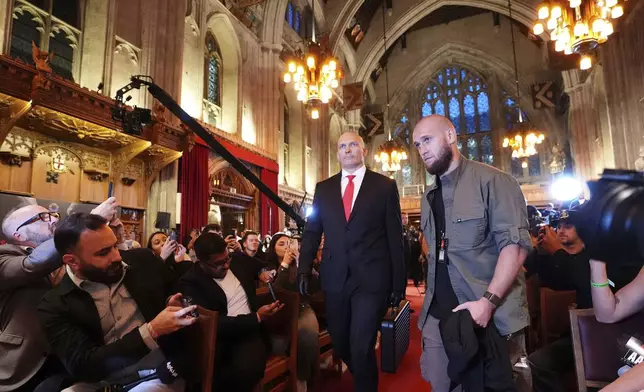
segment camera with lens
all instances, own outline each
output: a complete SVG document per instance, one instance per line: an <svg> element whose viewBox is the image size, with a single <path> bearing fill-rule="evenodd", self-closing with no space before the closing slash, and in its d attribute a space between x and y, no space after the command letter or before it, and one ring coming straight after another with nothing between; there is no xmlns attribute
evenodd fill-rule
<svg viewBox="0 0 644 392"><path fill-rule="evenodd" d="M572 217L571 221L575 226L579 235L584 242L591 258L609 263L632 264L644 262L644 173L626 170L605 169L599 180L587 182L591 192L591 199L577 209L578 213Z"/></svg>

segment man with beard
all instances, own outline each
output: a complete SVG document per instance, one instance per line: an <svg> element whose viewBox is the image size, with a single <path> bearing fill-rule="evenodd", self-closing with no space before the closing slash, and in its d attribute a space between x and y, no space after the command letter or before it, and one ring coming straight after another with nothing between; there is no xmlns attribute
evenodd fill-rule
<svg viewBox="0 0 644 392"><path fill-rule="evenodd" d="M49 348L37 318L36 307L42 296L58 282L64 272L61 267L62 261L54 246L53 235L59 217L58 213L38 205L29 205L10 211L2 222L2 232L11 243L0 247L0 391L31 392L35 390L51 390L47 383L56 381L54 376L64 371L58 360L48 354ZM113 197L94 209L95 213L110 217L115 214L117 205Z"/></svg>
<svg viewBox="0 0 644 392"><path fill-rule="evenodd" d="M516 363L525 353L525 339L522 331L529 322L522 264L531 247L524 196L516 180L509 175L492 167L463 157L457 148L457 132L452 123L443 116L434 115L421 119L413 131L414 143L429 173L436 176L436 182L426 190L421 206L421 227L429 250L428 261L427 291L418 323L423 339L423 351L420 362L422 375L430 383L434 392L449 392L451 382L447 370L448 360L438 322L448 319L453 312L468 310L475 325L485 328L492 319L501 336L505 337L511 363ZM529 388L529 382L525 382L524 388Z"/></svg>
<svg viewBox="0 0 644 392"><path fill-rule="evenodd" d="M181 294L174 295L166 302L171 289L171 282L163 266L148 249L136 249L120 253L117 248L117 239L105 220L97 215L78 213L69 216L59 224L54 237L55 245L65 264L66 273L59 285L45 295L38 307L39 316L52 351L62 362L76 384L65 391L94 391L109 385L131 383L158 368L175 368L182 377L190 375L188 362L178 355L182 337L174 332L196 322L196 318L189 316L196 306L181 308ZM157 379L141 383L133 391L183 391L184 383L181 378L166 386ZM165 364L170 359L172 367Z"/></svg>

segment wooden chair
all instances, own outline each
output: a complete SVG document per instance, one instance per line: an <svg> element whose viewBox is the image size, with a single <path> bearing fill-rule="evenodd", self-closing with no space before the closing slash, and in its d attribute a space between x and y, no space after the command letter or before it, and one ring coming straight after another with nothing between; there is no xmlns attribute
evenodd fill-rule
<svg viewBox="0 0 644 392"><path fill-rule="evenodd" d="M277 392L289 389L292 391L297 391L297 353L298 331L299 303L299 293L287 291L275 287L276 297L286 306L277 314L263 322L266 329L272 335L276 335L287 336L289 340L289 352L288 356L272 356L268 359L263 379L257 389L263 391L265 386L275 381L276 384L270 386L270 392ZM273 299L268 289L261 288L256 291L259 306L272 303Z"/></svg>
<svg viewBox="0 0 644 392"><path fill-rule="evenodd" d="M200 388L195 390L199 390L203 392L212 392L215 362L215 354L218 319L218 312L208 310L199 306L198 308L199 316L197 323L188 329L188 343L190 351L195 354L197 361L198 371L200 375Z"/></svg>
<svg viewBox="0 0 644 392"><path fill-rule="evenodd" d="M582 310L570 309L570 318L578 388L579 392L586 392L588 388L602 388L617 378L617 370L623 365L621 359L627 350L624 346L628 336L632 336L641 332L641 327L644 323L644 312L639 313L617 323L609 324L600 323L596 320L593 309L586 309Z"/></svg>
<svg viewBox="0 0 644 392"><path fill-rule="evenodd" d="M575 306L576 298L576 291L557 291L547 288L540 288L540 306L541 310L540 319L540 345L543 346L556 340L567 333L570 329L569 317L567 317L570 308Z"/></svg>

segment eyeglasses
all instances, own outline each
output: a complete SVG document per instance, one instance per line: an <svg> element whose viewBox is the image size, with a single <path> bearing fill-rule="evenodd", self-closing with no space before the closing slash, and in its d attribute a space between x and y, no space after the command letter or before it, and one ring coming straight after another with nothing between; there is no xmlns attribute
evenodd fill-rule
<svg viewBox="0 0 644 392"><path fill-rule="evenodd" d="M16 232L21 228L28 225L38 221L40 220L44 222L50 222L52 218L58 219L60 218L60 214L56 212L51 212L47 211L49 212L42 212L35 215L20 225L15 231Z"/></svg>
<svg viewBox="0 0 644 392"><path fill-rule="evenodd" d="M211 267L215 268L219 268L223 266L231 260L231 259L230 255L228 255L224 258L219 260L213 261L215 262L204 261L202 260L203 263Z"/></svg>

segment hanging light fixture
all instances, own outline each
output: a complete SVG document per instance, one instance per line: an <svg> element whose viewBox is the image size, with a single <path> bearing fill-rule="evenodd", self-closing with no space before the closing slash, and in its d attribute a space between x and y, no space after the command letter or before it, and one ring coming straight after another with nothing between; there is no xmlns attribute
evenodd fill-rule
<svg viewBox="0 0 644 392"><path fill-rule="evenodd" d="M521 108L521 95L516 50L516 45L512 17L512 9L511 0L508 0L509 14L513 54L515 75L515 79L517 94L517 108L519 117L518 122L513 125L512 131L515 135L511 137L505 137L502 144L503 148L510 148L512 151L512 159L523 159L537 154L536 146L544 141L545 137L543 133L533 129L529 122L524 120ZM523 169L527 167L527 161L523 160L522 165ZM554 11L556 15L561 9ZM541 9L539 8L539 15L541 16Z"/></svg>
<svg viewBox="0 0 644 392"><path fill-rule="evenodd" d="M391 129L389 119L389 109L390 105L389 98L388 71L388 65L384 64L384 68L386 91L386 107L384 115L384 124L389 138L378 148L374 157L375 161L381 165L381 171L389 173L393 177L394 173L402 169L401 161L407 160L407 153L402 145L392 138ZM388 2L383 2L383 15L382 13L383 29L384 53L387 51L387 43L385 19L385 14L390 6L387 5Z"/></svg>
<svg viewBox="0 0 644 392"><path fill-rule="evenodd" d="M297 52L294 57L287 61L287 69L283 76L283 81L287 84L292 83L294 88L297 92L297 99L305 104L311 118L317 120L320 116L320 109L323 104L328 104L332 97L332 90L338 87L344 75L338 60L332 54L328 48L324 48L316 41L315 32L315 1L313 1L312 10L313 17L312 24L312 41L308 43L308 49L307 53Z"/></svg>
<svg viewBox="0 0 644 392"><path fill-rule="evenodd" d="M607 41L608 37L614 32L613 20L620 18L625 12L619 0L572 0L550 1L537 6L537 20L533 26L533 31L537 36L547 31L550 35L550 39L555 42L555 51L562 52L568 55L573 53L581 55L579 66L582 71L591 68L594 62L589 54L601 44Z"/></svg>

